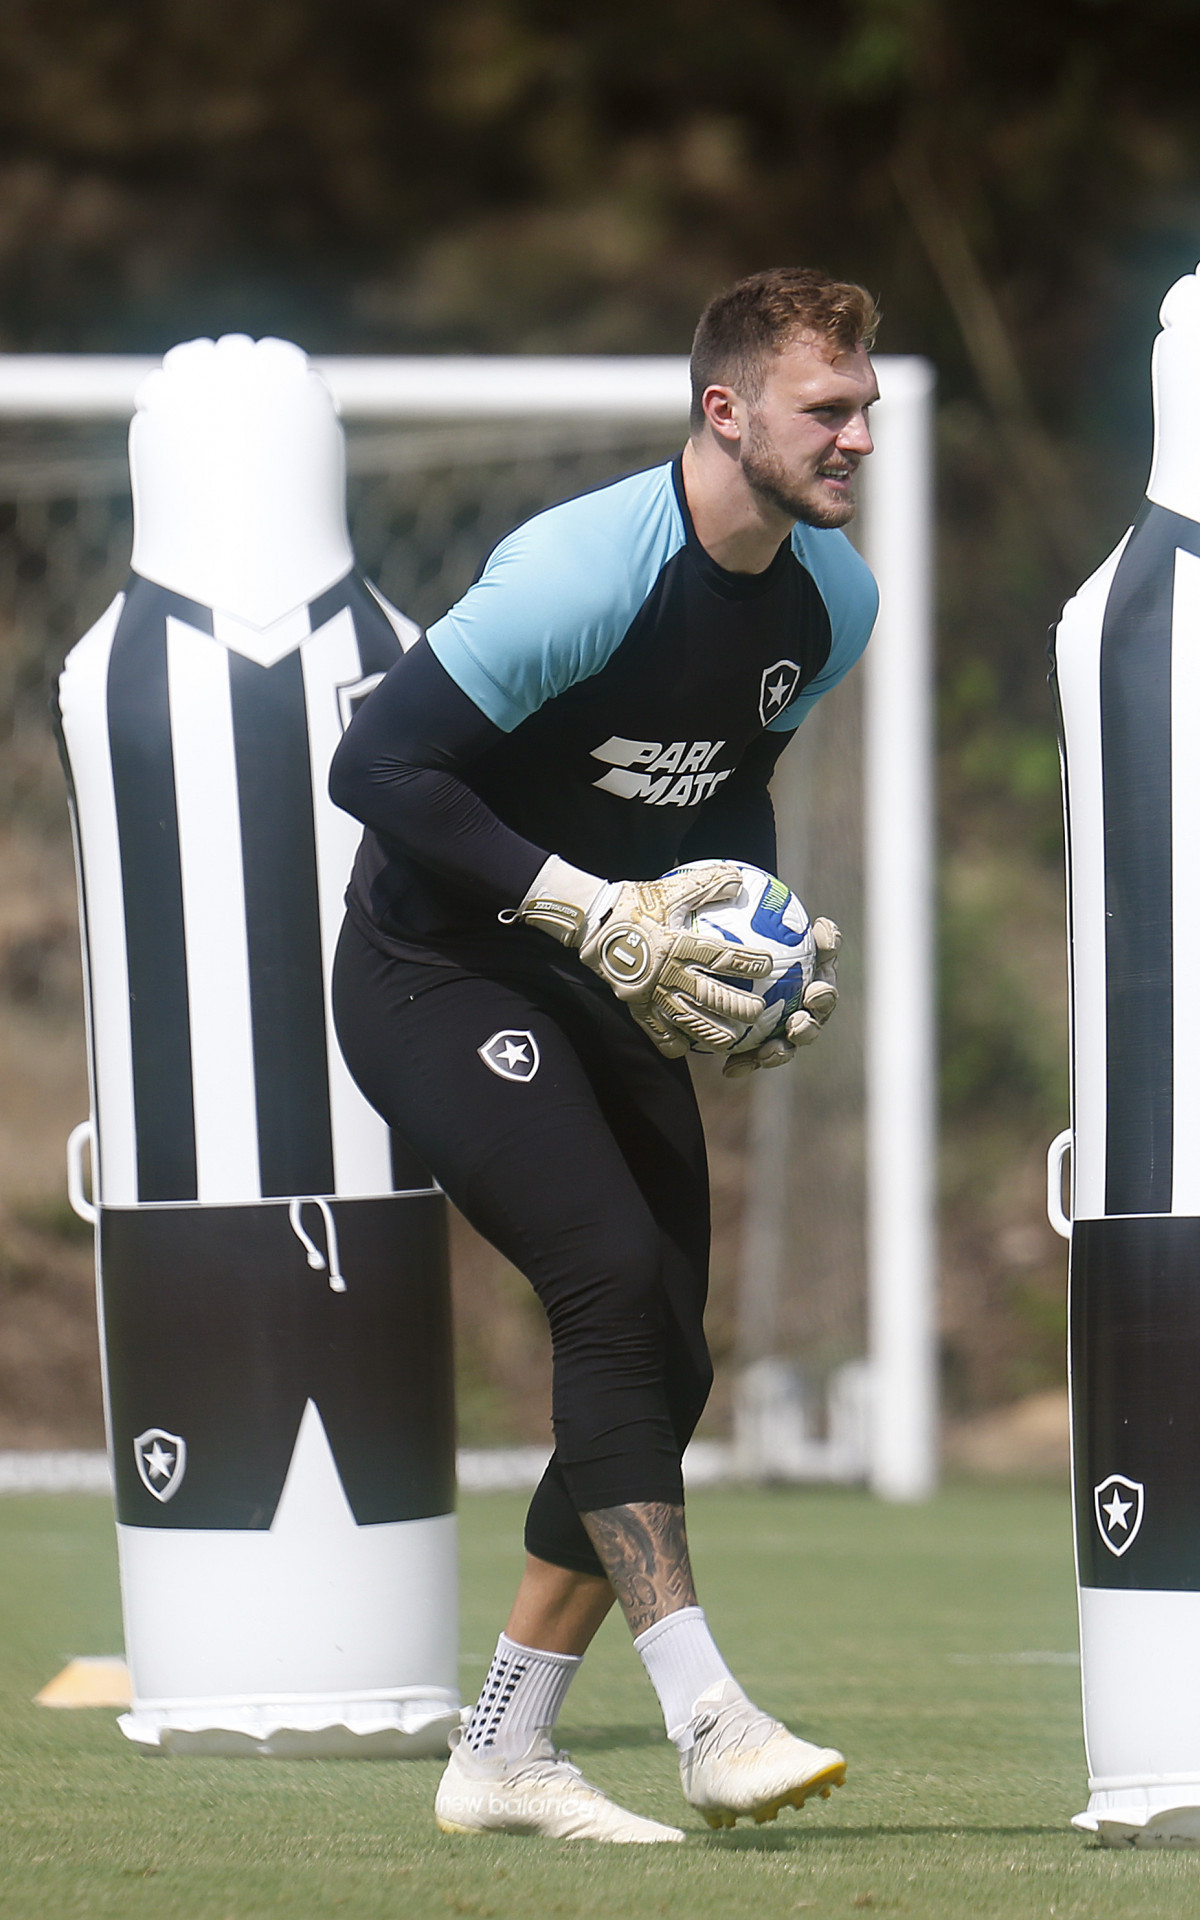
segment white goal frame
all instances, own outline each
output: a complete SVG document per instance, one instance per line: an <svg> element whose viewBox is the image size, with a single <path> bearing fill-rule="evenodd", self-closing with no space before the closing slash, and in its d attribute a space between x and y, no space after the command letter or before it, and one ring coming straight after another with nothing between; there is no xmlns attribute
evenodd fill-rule
<svg viewBox="0 0 1200 1920"><path fill-rule="evenodd" d="M871 419L877 451L864 469L862 547L881 588L881 617L866 657L864 730L865 1048L867 1183L869 1437L865 1465L867 1481L882 1498L914 1501L931 1493L937 1476L935 1124L932 548L932 452L933 368L915 356L878 356L880 399ZM606 416L686 427L689 394L684 357L426 357L315 358L346 419L405 420ZM0 418L61 421L129 418L139 382L160 363L143 356L0 355Z"/></svg>

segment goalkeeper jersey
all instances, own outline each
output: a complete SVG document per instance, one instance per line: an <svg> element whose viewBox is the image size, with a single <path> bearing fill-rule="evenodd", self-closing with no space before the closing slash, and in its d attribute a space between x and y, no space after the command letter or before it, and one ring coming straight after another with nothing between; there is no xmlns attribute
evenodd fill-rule
<svg viewBox="0 0 1200 1920"><path fill-rule="evenodd" d="M717 564L694 535L678 460L553 507L503 539L468 592L391 671L352 723L333 766L332 796L368 826L348 893L348 908L367 935L396 953L457 955L496 927L496 911L519 903L549 851L607 878L649 878L688 858L721 855L775 865L767 781L779 751L817 699L840 681L865 647L878 606L874 580L844 533L798 525L762 574L733 573Z"/></svg>

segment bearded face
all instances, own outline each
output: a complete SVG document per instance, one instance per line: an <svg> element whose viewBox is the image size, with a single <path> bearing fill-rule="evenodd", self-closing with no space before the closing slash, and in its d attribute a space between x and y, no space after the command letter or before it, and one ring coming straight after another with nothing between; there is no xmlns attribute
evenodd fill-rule
<svg viewBox="0 0 1200 1920"><path fill-rule="evenodd" d="M781 450L760 410L750 412L741 461L744 478L758 496L792 520L820 528L838 528L850 522L856 510L853 483L860 457L829 443L815 449L800 446L790 455Z"/></svg>

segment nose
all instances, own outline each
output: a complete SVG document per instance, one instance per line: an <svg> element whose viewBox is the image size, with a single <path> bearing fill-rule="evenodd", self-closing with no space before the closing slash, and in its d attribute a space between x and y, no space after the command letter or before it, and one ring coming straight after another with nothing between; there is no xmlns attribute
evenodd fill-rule
<svg viewBox="0 0 1200 1920"><path fill-rule="evenodd" d="M868 455L873 451L873 442L865 412L859 411L850 417L837 437L836 443L839 449L848 452L852 452L861 457Z"/></svg>

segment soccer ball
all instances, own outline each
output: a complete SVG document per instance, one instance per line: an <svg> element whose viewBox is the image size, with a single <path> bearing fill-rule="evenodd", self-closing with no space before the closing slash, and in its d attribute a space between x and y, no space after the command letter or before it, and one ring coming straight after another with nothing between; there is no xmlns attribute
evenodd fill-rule
<svg viewBox="0 0 1200 1920"><path fill-rule="evenodd" d="M693 910L688 917L688 929L699 936L766 952L773 964L770 974L755 982L728 975L729 984L761 995L766 1003L763 1012L729 1051L735 1054L752 1051L785 1026L788 1018L801 1007L804 992L811 983L816 962L816 947L808 911L780 879L752 865L739 863L743 886L734 897Z"/></svg>

